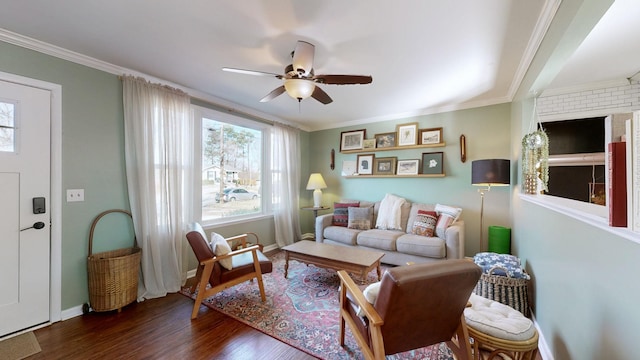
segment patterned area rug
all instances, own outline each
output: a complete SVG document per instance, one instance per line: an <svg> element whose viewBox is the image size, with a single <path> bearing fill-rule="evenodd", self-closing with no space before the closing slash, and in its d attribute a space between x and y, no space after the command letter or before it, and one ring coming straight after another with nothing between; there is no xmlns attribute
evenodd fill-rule
<svg viewBox="0 0 640 360"><path fill-rule="evenodd" d="M296 261L291 261L289 265L288 279L284 279L284 254L279 252L271 257L273 264L273 273L263 275L267 301L261 302L257 282L246 282L219 293L205 300L205 305L240 321L268 335L321 359L362 359L363 357L349 330L346 331L346 344L344 348L339 345L339 298L338 293L339 279L335 271L305 265ZM390 356L386 359L421 359L444 360L454 359L447 345L443 343L436 345ZM374 270L368 276L368 282L377 281ZM187 287L181 292L188 297L195 298L195 294L191 294Z"/></svg>

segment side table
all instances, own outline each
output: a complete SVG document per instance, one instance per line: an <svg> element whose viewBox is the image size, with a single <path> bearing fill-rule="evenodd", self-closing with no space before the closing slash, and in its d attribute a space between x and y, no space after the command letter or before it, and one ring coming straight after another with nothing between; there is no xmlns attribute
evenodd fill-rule
<svg viewBox="0 0 640 360"><path fill-rule="evenodd" d="M310 206L312 207L303 207L301 208L302 210L313 211L314 217L314 226L315 224L315 219L317 218L318 212L319 211L332 209L329 207L322 206L320 207L316 207ZM305 240L315 240L315 234L313 233L306 233L302 235L302 239Z"/></svg>

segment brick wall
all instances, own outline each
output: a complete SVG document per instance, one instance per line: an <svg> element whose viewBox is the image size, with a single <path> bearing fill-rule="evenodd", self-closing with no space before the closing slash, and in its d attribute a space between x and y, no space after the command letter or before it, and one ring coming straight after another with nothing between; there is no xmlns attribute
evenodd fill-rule
<svg viewBox="0 0 640 360"><path fill-rule="evenodd" d="M574 118L573 114L578 114L585 117L592 116L604 116L612 113L625 112L630 112L636 110L640 110L640 82L636 81L626 85L607 87L570 93L539 97L536 104L538 116L542 119L549 117L557 118L561 115L567 115L563 118L568 119Z"/></svg>

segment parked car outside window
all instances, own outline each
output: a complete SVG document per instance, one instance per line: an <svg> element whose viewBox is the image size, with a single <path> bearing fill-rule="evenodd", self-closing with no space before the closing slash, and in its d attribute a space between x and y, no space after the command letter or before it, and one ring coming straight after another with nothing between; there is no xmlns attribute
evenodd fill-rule
<svg viewBox="0 0 640 360"><path fill-rule="evenodd" d="M228 188L223 190L223 194L222 198L223 202L229 202L256 199L260 196L257 193L249 191L243 188ZM217 192L215 198L216 202L220 202L220 194Z"/></svg>

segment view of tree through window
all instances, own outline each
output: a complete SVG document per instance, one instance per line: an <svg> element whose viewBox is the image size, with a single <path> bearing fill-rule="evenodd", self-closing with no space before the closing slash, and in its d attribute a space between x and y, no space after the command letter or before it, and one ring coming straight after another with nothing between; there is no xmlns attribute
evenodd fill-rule
<svg viewBox="0 0 640 360"><path fill-rule="evenodd" d="M233 216L254 214L261 212L262 131L218 121L202 117L202 221L211 220Z"/></svg>

